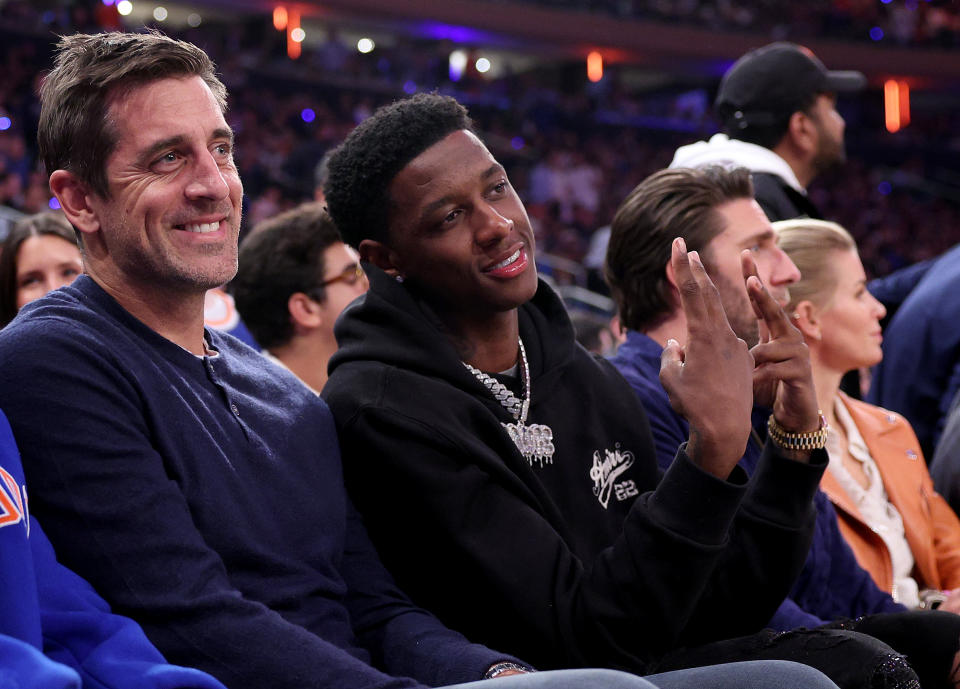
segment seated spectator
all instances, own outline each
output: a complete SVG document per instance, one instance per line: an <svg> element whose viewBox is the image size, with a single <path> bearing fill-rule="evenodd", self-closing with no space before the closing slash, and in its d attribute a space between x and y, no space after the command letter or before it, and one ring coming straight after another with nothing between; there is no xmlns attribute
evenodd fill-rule
<svg viewBox="0 0 960 689"><path fill-rule="evenodd" d="M235 274L242 188L232 157L232 133L225 121L226 92L207 56L193 45L163 37L160 33L65 36L55 66L44 80L39 141L53 192L82 239L88 273L66 288L40 300L0 335L0 399L22 448L34 506L65 562L91 581L116 609L137 618L153 642L171 659L205 669L231 687L367 687L392 688L452 684L495 674L526 672L516 659L469 642L408 602L383 569L345 495L332 420L325 405L284 370L262 366L259 355L233 338L202 326L205 291L230 280Z"/></svg>
<svg viewBox="0 0 960 689"><path fill-rule="evenodd" d="M821 212L808 197L807 188L816 177L832 167L845 162L844 121L836 109L837 93L860 91L867 83L861 72L829 70L808 48L792 43L779 41L751 51L740 57L724 75L718 90L715 108L725 131L706 142L697 142L678 149L671 164L672 168L690 168L717 164L741 166L753 171L756 199L768 219L780 220L802 216L821 217Z"/></svg>
<svg viewBox="0 0 960 689"><path fill-rule="evenodd" d="M0 256L0 327L6 326L23 306L55 289L69 284L83 272L82 260L74 230L61 212L43 212L20 219L5 239Z"/></svg>
<svg viewBox="0 0 960 689"><path fill-rule="evenodd" d="M819 404L830 425L828 448L831 463L820 485L835 505L841 529L859 561L883 590L893 591L896 600L909 607L929 607L929 601L941 599L941 590L960 588L960 521L934 487L918 442L909 423L902 416L846 396L839 388L840 378L853 368L876 365L882 357L880 321L886 310L866 289L866 277L852 237L839 225L821 221L799 220L775 223L781 247L797 265L804 277L791 288L789 309L809 348ZM960 612L960 590L945 599L939 609Z"/></svg>
<svg viewBox="0 0 960 689"><path fill-rule="evenodd" d="M111 613L106 602L96 594L89 584L57 561L52 547L28 508L27 491L19 454L6 418L0 411L0 580L4 583L0 596L0 679L0 686L21 689L168 689L174 688L223 689L221 684L208 675L195 670L168 665L132 620Z"/></svg>
<svg viewBox="0 0 960 689"><path fill-rule="evenodd" d="M691 430L689 424L673 406L659 376L664 348L671 339L686 345L688 325L676 291L680 288L664 256L677 233L704 255L708 273L718 286L720 301L736 333L751 346L757 368L753 418L755 430L738 465L749 474L756 474L766 428L774 403L763 380L770 370L785 367L784 352L771 349L760 337L761 323L752 309L744 279L744 260L778 299L785 303L792 285L801 277L795 265L777 245L775 231L752 196L749 174L743 169L728 171L715 166L700 170L678 169L659 171L640 184L624 201L614 219L607 259L607 275L629 336L612 361L630 383L647 412L656 443L658 464L668 471L677 447ZM957 648L960 619L954 615L907 613L858 564L837 525L836 514L828 498L819 490L815 496L816 524L804 566L791 591L768 623L771 628L786 631L800 627L817 627L841 618L847 627L876 637L905 654L928 685L944 681ZM920 651L932 648L931 637L940 640L939 657L929 663ZM803 348L802 334L790 326L792 346ZM802 370L810 376L809 363L805 362Z"/></svg>
<svg viewBox="0 0 960 689"><path fill-rule="evenodd" d="M327 379L327 363L337 348L333 327L338 315L348 304L367 290L368 283L355 251L343 243L339 233L321 204L309 203L263 222L245 239L240 248L238 273L231 285L241 315L268 358L291 371L318 395Z"/></svg>
<svg viewBox="0 0 960 689"><path fill-rule="evenodd" d="M344 489L333 421L325 404L281 368L262 365L262 357L234 338L202 326L205 291L234 277L243 189L232 158L232 132L225 121L226 91L202 50L156 33L62 37L56 65L44 80L39 141L53 191L82 238L88 272L71 285L41 299L0 335L0 402L20 443L31 484L31 506L42 515L63 559L89 579L117 609L137 618L152 641L171 658L207 669L232 689L419 689L496 678L499 689L651 689L651 683L626 673L597 670L534 674L514 657L471 643L405 598L384 570ZM770 686L769 671L787 686L831 687L824 678L792 665L756 668L752 687ZM699 674L666 676L660 689L682 689ZM719 689L732 689L745 669L732 668Z"/></svg>
<svg viewBox="0 0 960 689"><path fill-rule="evenodd" d="M783 446L769 442L749 491L745 474L735 466L750 433L753 358L731 330L698 258L675 242L671 269L686 289L681 292L692 335L685 348L673 344L664 358L664 380L675 402L691 419L690 440L661 479L643 406L611 365L575 346L572 326L557 295L535 274L533 233L527 216L503 169L472 131L466 110L451 98L422 94L379 110L351 133L330 160L326 197L333 220L367 263L371 291L342 315L336 329L339 343L323 393L336 418L349 486L386 561L410 593L451 625L552 668L593 664L644 672L755 658L799 659L830 671L841 686L918 686L915 674L888 645L847 630L820 630L782 635L762 628L789 590L803 562L813 521L812 499L827 459L822 449L791 449L786 440L821 428L810 372L794 374L777 399L777 421L786 429ZM805 357L805 349L774 300L754 280L751 294L774 335L790 329L797 340L789 355ZM773 350L787 345L774 337Z"/></svg>
<svg viewBox="0 0 960 689"><path fill-rule="evenodd" d="M681 235L689 246L703 253L707 272L719 287L721 302L736 334L753 348L760 343L759 322L750 306L742 272L741 251L750 250L762 283L784 304L790 287L800 276L797 268L776 245L774 230L753 199L750 179L743 168L727 172L715 166L700 170L676 169L657 172L638 186L621 205L614 222L605 267L623 321L628 327L627 340L612 361L632 386L648 414L656 446L658 463L665 470L671 465L677 446L689 433L689 424L672 406L659 377L661 355L670 338L685 343L686 325L666 259L672 236ZM786 630L802 626L817 626L837 617L858 617L866 613L901 611L889 596L872 585L868 574L856 565L837 528L835 516L825 495L816 495L817 524L810 553L792 593L769 623L773 628ZM754 402L754 432L739 463L749 475L757 469L770 410L768 404Z"/></svg>

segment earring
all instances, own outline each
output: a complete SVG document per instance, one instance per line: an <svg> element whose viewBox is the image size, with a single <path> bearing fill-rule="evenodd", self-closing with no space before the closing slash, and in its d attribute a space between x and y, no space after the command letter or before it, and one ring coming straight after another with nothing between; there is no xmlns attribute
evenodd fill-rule
<svg viewBox="0 0 960 689"><path fill-rule="evenodd" d="M797 320L801 319L800 318L800 314L797 312L793 312L791 315L792 319Z"/></svg>

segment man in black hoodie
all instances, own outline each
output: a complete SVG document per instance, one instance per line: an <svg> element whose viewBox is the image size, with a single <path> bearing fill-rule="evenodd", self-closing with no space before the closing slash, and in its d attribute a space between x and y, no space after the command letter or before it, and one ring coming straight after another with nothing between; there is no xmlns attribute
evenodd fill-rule
<svg viewBox="0 0 960 689"><path fill-rule="evenodd" d="M916 687L918 681L902 659L881 643L841 630L777 634L759 631L788 591L806 553L813 516L811 501L827 458L809 368L801 338L755 276L748 279L748 290L774 338L752 356L727 323L716 291L696 255L676 241L671 262L690 325L686 346L669 343L661 375L675 405L690 421L690 437L661 478L644 410L614 367L576 347L570 323L557 296L535 276L533 234L527 215L503 169L472 131L465 109L448 97L421 95L382 109L358 127L331 158L326 193L329 210L346 240L358 247L372 278L370 292L343 313L336 331L340 345L324 394L336 418L351 496L364 513L382 555L413 597L452 625L549 668L600 665L643 672L758 658L788 658L823 667L843 687ZM781 444L769 443L751 484L736 466L750 431L753 378L776 377L782 385L773 416Z"/></svg>

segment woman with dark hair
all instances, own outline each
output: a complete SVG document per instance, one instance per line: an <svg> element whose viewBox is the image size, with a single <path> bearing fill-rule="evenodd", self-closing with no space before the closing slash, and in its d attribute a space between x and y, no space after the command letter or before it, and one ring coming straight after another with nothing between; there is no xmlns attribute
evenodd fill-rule
<svg viewBox="0 0 960 689"><path fill-rule="evenodd" d="M73 228L60 212L43 212L20 219L14 226L4 241L0 255L0 327L5 327L23 306L55 289L71 283L82 271L82 263Z"/></svg>
<svg viewBox="0 0 960 689"><path fill-rule="evenodd" d="M886 310L866 289L866 277L852 237L841 226L825 221L800 219L774 223L780 245L803 274L800 281L790 286L790 303L786 309L804 335L809 351L819 405L829 424L828 451L829 465L820 486L836 507L840 529L861 565L882 589L889 591L897 601L909 607L935 607L960 613L960 591L949 592L960 587L960 521L934 487L913 429L902 416L846 396L838 388L845 372L877 364L882 358L880 321Z"/></svg>

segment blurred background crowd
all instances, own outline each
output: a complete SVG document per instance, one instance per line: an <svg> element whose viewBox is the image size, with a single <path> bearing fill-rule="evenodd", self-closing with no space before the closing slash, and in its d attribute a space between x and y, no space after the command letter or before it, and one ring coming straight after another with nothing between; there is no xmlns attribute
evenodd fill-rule
<svg viewBox="0 0 960 689"><path fill-rule="evenodd" d="M676 148L719 131L710 109L720 75L738 54L776 38L809 42L831 68L864 68L828 54L851 55L875 65L867 92L839 101L846 123L848 163L818 178L809 192L825 216L841 223L855 235L870 277L942 253L960 237L960 70L954 66L960 35L960 10L955 3L932 0L820 0L795 4L765 0L608 0L586 3L563 0L457 0L437 4L460 10L461 24L407 16L395 4L363 0L351 11L337 12L332 3L287 7L277 2L163 4L160 0L60 0L55 2L6 0L0 8L0 217L36 212L54 204L36 157L37 87L50 62L54 35L71 32L154 27L200 45L214 58L231 94L229 121L237 135L236 157L245 187L245 228L314 196L316 163L376 106L417 91L447 92L466 104L495 155L504 162L535 223L541 269L563 281L602 290L589 248L595 232L609 223L618 204L640 180L669 163ZM581 24L585 33L617 24L635 28L632 48L596 46L604 58L600 78L592 82L585 67L586 44L558 46L559 38L519 36L488 28L487 13L508 28L512 21L556 27ZM906 79L913 86L910 125L892 133L885 128L883 86L886 77ZM924 73L897 75L889 67L919 54ZM642 55L648 37L651 44L688 40L653 60ZM290 22L302 22L300 40L292 44ZM680 25L693 33L668 34Z"/></svg>

